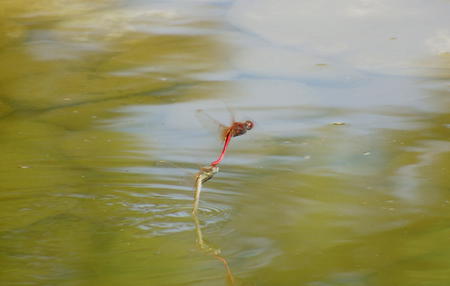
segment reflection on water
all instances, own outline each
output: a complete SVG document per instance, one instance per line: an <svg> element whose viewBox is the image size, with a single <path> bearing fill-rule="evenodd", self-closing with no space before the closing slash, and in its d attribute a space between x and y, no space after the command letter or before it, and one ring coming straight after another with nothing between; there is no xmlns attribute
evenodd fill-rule
<svg viewBox="0 0 450 286"><path fill-rule="evenodd" d="M227 281L229 285L235 285L235 277L234 277L230 268L228 262L224 257L220 255L221 251L220 249L213 248L206 244L204 239L197 213L193 213L193 217L195 224L195 229L197 244L200 249L223 263L225 268L226 273Z"/></svg>
<svg viewBox="0 0 450 286"><path fill-rule="evenodd" d="M238 285L447 285L450 281L449 222L449 96L450 60L448 3L444 1L351 1L345 4L323 1L266 0L258 1L109 1L3 1L0 17L0 148L2 155L0 166L0 285L223 285L227 283ZM257 123L251 134L233 139L219 173L203 187L198 217L191 217L193 197L191 174L217 157L221 144L195 119L195 110L202 108L227 123L227 104ZM179 168L159 165L160 160L171 162ZM222 250L205 256L205 249Z"/></svg>

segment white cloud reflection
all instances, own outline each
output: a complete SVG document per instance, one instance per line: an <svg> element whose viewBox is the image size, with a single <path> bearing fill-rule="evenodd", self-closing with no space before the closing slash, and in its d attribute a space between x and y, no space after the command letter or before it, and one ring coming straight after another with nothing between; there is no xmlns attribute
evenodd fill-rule
<svg viewBox="0 0 450 286"><path fill-rule="evenodd" d="M281 49L289 49L313 56L333 58L337 57L357 69L373 72L403 74L416 74L422 67L420 61L424 58L450 52L449 36L450 18L450 1L417 1L357 0L341 2L326 0L305 1L289 0L242 0L236 1L228 16L233 24L246 31L257 36ZM262 61L257 59L255 54L255 61Z"/></svg>

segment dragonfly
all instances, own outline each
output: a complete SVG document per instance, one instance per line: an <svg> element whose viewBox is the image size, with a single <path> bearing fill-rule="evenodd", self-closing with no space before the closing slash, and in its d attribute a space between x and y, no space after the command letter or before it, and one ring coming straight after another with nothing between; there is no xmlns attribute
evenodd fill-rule
<svg viewBox="0 0 450 286"><path fill-rule="evenodd" d="M227 126L219 122L206 113L204 110L200 109L197 112L197 117L203 122L211 122L217 126L218 126L221 133L221 138L224 142L222 150L218 158L209 165L216 166L221 163L224 157L230 142L231 138L243 135L254 127L254 122L250 120L242 121L244 122L239 122L234 120L234 116L232 116L232 121L231 125ZM229 112L233 115L231 111Z"/></svg>

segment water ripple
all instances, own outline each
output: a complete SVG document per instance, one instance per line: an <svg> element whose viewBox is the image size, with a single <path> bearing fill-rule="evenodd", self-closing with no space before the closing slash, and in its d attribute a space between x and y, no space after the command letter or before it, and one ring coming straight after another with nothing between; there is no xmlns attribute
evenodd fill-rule
<svg viewBox="0 0 450 286"><path fill-rule="evenodd" d="M116 197L114 201L108 200L107 205L114 207L118 206L122 208L123 218L121 222L121 226L133 227L137 229L153 236L163 236L193 230L195 226L192 216L193 190L186 188L177 188L172 185L168 186L161 183L151 185L158 188L140 188L132 187L114 190ZM231 207L226 203L229 193L222 191L208 189L200 204L199 215L204 225L212 225L224 222L230 219Z"/></svg>

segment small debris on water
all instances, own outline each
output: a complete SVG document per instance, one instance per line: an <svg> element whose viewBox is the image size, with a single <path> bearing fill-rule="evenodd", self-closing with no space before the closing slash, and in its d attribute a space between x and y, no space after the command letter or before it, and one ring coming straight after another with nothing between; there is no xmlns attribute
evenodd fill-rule
<svg viewBox="0 0 450 286"><path fill-rule="evenodd" d="M363 155L366 156L370 156L371 154L371 152L364 152Z"/></svg>
<svg viewBox="0 0 450 286"><path fill-rule="evenodd" d="M347 123L340 121L339 121L332 122L332 125L336 125L339 126L344 125Z"/></svg>
<svg viewBox="0 0 450 286"><path fill-rule="evenodd" d="M30 166L22 165L20 166L19 167L19 168L26 169L30 168Z"/></svg>

